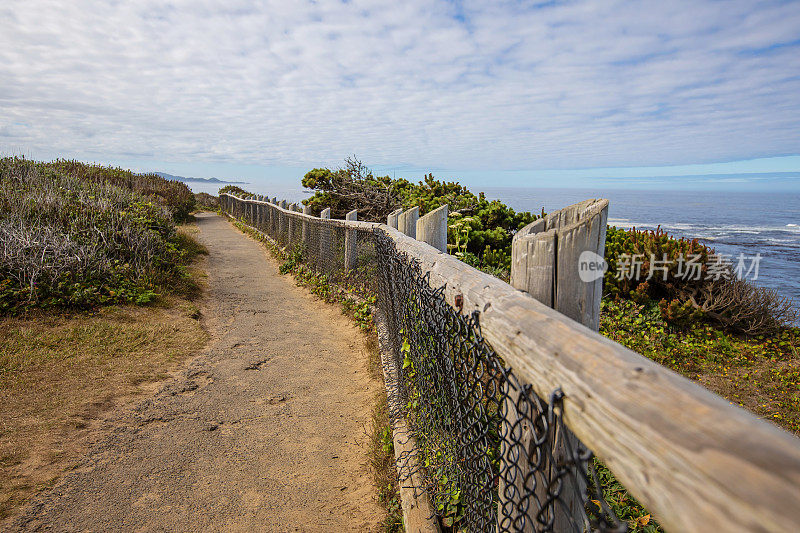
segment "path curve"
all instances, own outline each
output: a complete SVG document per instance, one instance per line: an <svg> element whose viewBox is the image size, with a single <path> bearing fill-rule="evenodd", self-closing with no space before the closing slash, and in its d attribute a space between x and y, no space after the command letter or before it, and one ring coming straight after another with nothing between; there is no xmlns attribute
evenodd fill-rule
<svg viewBox="0 0 800 533"><path fill-rule="evenodd" d="M383 514L374 497L366 449L370 411L379 384L369 378L364 337L337 306L324 304L296 285L291 277L279 275L276 263L257 242L243 235L222 217L205 213L198 216L200 239L210 250L207 265L209 287L204 312L212 338L206 349L155 395L122 415L112 434L54 488L35 499L12 525L12 530L99 531L377 531Z"/></svg>

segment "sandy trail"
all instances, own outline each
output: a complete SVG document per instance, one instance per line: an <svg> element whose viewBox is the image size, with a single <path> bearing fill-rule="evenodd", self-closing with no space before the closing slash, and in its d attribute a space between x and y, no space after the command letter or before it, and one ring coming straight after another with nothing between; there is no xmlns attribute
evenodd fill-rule
<svg viewBox="0 0 800 533"><path fill-rule="evenodd" d="M155 395L120 415L112 433L54 488L38 496L11 525L11 530L94 531L377 531L383 514L375 499L365 450L370 409L379 384L369 378L363 336L336 306L323 304L277 271L277 266L262 247L215 214L199 215L200 240L208 247L209 292L203 310L213 338L205 350Z"/></svg>

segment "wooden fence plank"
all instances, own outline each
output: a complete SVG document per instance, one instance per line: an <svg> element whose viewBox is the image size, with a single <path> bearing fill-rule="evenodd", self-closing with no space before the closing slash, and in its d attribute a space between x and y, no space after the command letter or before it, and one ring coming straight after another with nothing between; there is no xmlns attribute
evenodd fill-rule
<svg viewBox="0 0 800 533"><path fill-rule="evenodd" d="M344 256L344 267L345 271L349 271L357 267L357 231L355 230L349 229L345 231ZM345 220L352 221L357 220L357 210L352 210L345 215Z"/></svg>
<svg viewBox="0 0 800 533"><path fill-rule="evenodd" d="M459 294L464 312L481 311L481 330L485 338L524 381L532 385L536 393L545 398L558 386L564 393L564 419L570 429L600 457L634 496L653 512L668 531L798 531L800 523L800 440L665 368L605 338L499 280L433 248L386 227L399 249L420 261L423 272L429 273L432 287L445 287L444 296L453 307Z"/></svg>
<svg viewBox="0 0 800 533"><path fill-rule="evenodd" d="M448 209L448 205L444 205L419 218L416 222L416 238L421 241L425 242L444 253L448 252L447 251Z"/></svg>
<svg viewBox="0 0 800 533"><path fill-rule="evenodd" d="M416 224L419 217L419 207L414 207L406 211L405 211L398 215L398 230L412 238L416 238Z"/></svg>

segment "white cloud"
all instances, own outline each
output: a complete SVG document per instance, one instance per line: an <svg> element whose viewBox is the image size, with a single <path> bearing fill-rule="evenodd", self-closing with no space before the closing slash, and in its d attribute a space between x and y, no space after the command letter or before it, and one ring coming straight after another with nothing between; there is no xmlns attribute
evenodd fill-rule
<svg viewBox="0 0 800 533"><path fill-rule="evenodd" d="M224 1L131 2L7 0L0 7L0 151L21 148L36 155L225 162L270 165L334 164L353 152L373 164L405 164L436 168L563 168L697 163L796 153L800 136L800 4L793 2L563 2L538 8L520 7L520 3L353 0L349 2Z"/></svg>

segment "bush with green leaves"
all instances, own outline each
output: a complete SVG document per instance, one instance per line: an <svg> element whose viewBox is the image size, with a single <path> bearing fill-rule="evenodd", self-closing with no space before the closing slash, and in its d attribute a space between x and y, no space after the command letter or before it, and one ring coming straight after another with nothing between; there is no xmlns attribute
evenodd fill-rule
<svg viewBox="0 0 800 533"><path fill-rule="evenodd" d="M444 205L448 205L450 215L449 219L448 242L452 246L459 240L459 250L468 256L475 265L507 278L511 257L511 241L514 233L537 218L531 213L515 211L498 200L487 200L483 193L476 195L460 183L437 180L430 173L417 183L402 178L394 179L388 176L377 177L356 158L348 158L344 168L338 170L322 169L313 169L303 177L302 186L315 191L313 196L303 202L316 214L330 206L333 218L341 218L352 209L359 209L359 220L385 222L388 214L398 208L407 209L419 207L421 216Z"/></svg>
<svg viewBox="0 0 800 533"><path fill-rule="evenodd" d="M219 198L208 193L200 192L195 194L195 207L199 210L217 211L220 207Z"/></svg>
<svg viewBox="0 0 800 533"><path fill-rule="evenodd" d="M219 195L226 194L231 194L240 197L249 196L251 193L235 185L226 185L221 188L218 193Z"/></svg>
<svg viewBox="0 0 800 533"><path fill-rule="evenodd" d="M139 192L116 184L120 180L103 181L93 166L79 172L76 162L37 163L21 158L0 158L0 313L14 313L35 307L83 308L122 302L146 303L155 297L157 290L168 285L186 285L185 265L192 253L182 237L177 234L173 217L178 211Z"/></svg>
<svg viewBox="0 0 800 533"><path fill-rule="evenodd" d="M48 163L38 163L39 168L49 168L60 176L71 177L83 182L110 185L114 185L123 189L133 191L168 209L173 219L177 222L184 222L190 219L190 215L195 207L195 196L185 183L178 181L166 179L154 173L137 174L129 170L101 165L87 164L72 160L61 159Z"/></svg>
<svg viewBox="0 0 800 533"><path fill-rule="evenodd" d="M733 331L753 335L773 333L797 320L797 309L789 299L780 297L776 292L734 278L729 268L722 267L725 276L710 276L715 257L714 250L694 240L674 238L659 229L655 231L628 230L609 227L606 240L606 260L609 266L604 282L604 292L608 297L658 303L664 318L674 325L685 327L699 320L706 320ZM448 250L468 264L508 281L510 272L513 234L539 217L529 212L517 212L498 200L487 200L483 192L476 195L460 183L437 180L430 173L418 182L375 175L356 158L347 158L342 169L314 169L306 174L302 181L303 186L314 191L314 195L303 202L316 214L330 206L333 218L343 218L348 211L358 208L360 220L384 222L388 214L398 208L419 207L421 216L443 205L449 206ZM621 267L637 270L638 275L617 277ZM688 275L685 269L697 269ZM622 265L625 261L638 263Z"/></svg>
<svg viewBox="0 0 800 533"><path fill-rule="evenodd" d="M640 303L657 302L663 318L674 325L686 327L700 320L707 320L729 330L751 335L772 334L796 321L799 313L790 299L782 297L774 290L761 287L737 278L733 265L724 263L714 250L695 239L676 239L658 228L654 231L624 230L609 226L606 239L605 257L609 267L604 280L604 292L611 297L629 299Z"/></svg>

